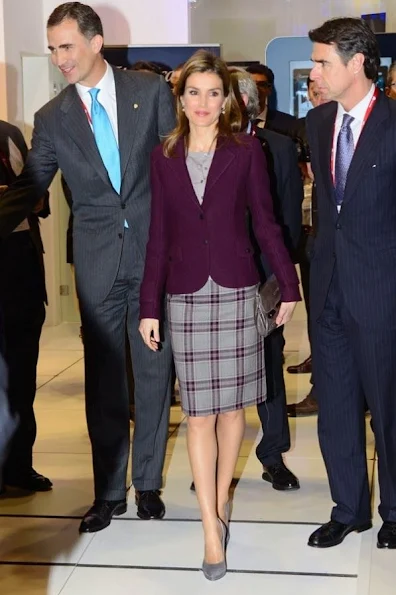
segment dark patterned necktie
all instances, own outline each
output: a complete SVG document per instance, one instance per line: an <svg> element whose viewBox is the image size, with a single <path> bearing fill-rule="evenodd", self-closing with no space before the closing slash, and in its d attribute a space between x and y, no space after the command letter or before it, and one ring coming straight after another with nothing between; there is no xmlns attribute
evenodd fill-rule
<svg viewBox="0 0 396 595"><path fill-rule="evenodd" d="M338 135L335 165L335 194L337 206L341 206L343 200L347 177L348 172L354 151L354 145L353 134L350 126L354 119L353 117L345 113L343 117L343 121Z"/></svg>

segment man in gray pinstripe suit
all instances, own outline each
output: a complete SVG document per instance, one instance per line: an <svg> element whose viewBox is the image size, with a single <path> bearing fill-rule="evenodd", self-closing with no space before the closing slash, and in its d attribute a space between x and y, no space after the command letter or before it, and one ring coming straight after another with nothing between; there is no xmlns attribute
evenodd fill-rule
<svg viewBox="0 0 396 595"><path fill-rule="evenodd" d="M76 280L84 332L86 409L88 428L92 446L95 493L95 503L83 518L80 532L96 532L109 525L113 516L126 512L126 473L129 454L129 414L125 362L125 326L129 336L135 380L135 426L133 448L132 482L136 490L137 515L144 519L164 517L165 508L160 496L169 418L171 363L171 351L166 329L163 329L162 348L157 354L147 350L138 334L139 292L143 270L150 215L149 154L174 125L174 110L172 96L163 78L149 73L119 71L110 67L102 57L103 33L100 17L88 6L74 1L55 8L47 23L48 40L53 62L61 71L70 84L61 94L47 104L36 114L31 151L22 174L0 200L0 237L8 234L33 206L60 168L73 196L74 229L73 233ZM121 186L119 193L113 186L96 144L92 126L92 100L89 89L100 89L99 99L110 121L120 154Z"/></svg>

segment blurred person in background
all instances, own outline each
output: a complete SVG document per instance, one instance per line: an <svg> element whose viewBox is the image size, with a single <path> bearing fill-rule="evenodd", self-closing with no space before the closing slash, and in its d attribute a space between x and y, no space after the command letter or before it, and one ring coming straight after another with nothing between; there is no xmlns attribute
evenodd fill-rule
<svg viewBox="0 0 396 595"><path fill-rule="evenodd" d="M4 463L2 491L11 487L34 492L50 491L53 483L33 468L33 449L37 432L34 406L40 337L45 318L45 304L47 300L43 254L44 251L40 231L39 217L46 218L49 214L49 194L45 192L42 199L38 200L34 208L22 222L14 228L12 233L0 242L0 307L3 313L3 325L4 355L8 370L8 396L11 412L19 418L19 426L12 439L7 457ZM4 121L0 121L0 184L4 189L14 182L24 165L29 151L20 129Z"/></svg>
<svg viewBox="0 0 396 595"><path fill-rule="evenodd" d="M236 97L240 96L242 100L243 130L255 136L260 143L266 158L275 217L283 232L283 238L291 258L294 260L300 237L303 190L295 143L289 137L264 128L258 128L254 124L260 109L257 89L253 79L247 71L241 68L230 67L232 85ZM287 490L295 490L299 488L299 480L286 466L282 455L290 449L290 434L286 406L286 392L283 371L283 350L285 342L283 334L283 327L278 327L265 340L265 351L267 394L267 401L257 406L263 432L262 438L256 449L257 456L263 466L262 478L271 483L274 489L282 491ZM271 275L272 271L267 258L263 254L259 262L263 282Z"/></svg>

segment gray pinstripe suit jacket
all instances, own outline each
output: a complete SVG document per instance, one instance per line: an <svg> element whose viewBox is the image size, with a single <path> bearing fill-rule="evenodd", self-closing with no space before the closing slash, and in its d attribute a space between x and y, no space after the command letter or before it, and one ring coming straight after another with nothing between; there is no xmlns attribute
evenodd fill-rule
<svg viewBox="0 0 396 595"><path fill-rule="evenodd" d="M311 110L307 116L307 129L317 190L318 208L318 227L311 267L311 315L313 320L317 319L323 311L335 264L341 290L348 308L355 320L363 326L386 327L396 328L396 101L390 100L381 92L362 131L349 169L342 208L337 212L330 166L333 135L337 106L335 102L328 103Z"/></svg>
<svg viewBox="0 0 396 595"><path fill-rule="evenodd" d="M119 141L122 175L122 183L120 196L114 191L96 146L95 140L75 87L71 85L36 113L32 145L24 170L18 179L3 196L0 202L0 237L7 236L26 215L50 184L58 169L62 170L73 197L74 229L74 256L79 297L86 305L98 303L107 296L114 282L120 260L125 218L136 237L142 260L144 259L150 219L149 157L152 150L174 126L174 103L169 89L163 78L150 73L122 71L114 69L117 102Z"/></svg>

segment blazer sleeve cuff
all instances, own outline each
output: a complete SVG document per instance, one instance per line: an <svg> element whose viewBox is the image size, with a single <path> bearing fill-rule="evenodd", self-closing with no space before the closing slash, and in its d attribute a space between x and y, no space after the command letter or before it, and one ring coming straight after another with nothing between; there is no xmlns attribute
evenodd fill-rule
<svg viewBox="0 0 396 595"><path fill-rule="evenodd" d="M301 297L298 284L296 285L292 285L281 288L281 296L282 302L294 302L301 301Z"/></svg>
<svg viewBox="0 0 396 595"><path fill-rule="evenodd" d="M158 305L153 302L141 302L140 305L140 313L139 318L142 319L148 318L153 319L160 320L160 309L159 305Z"/></svg>

